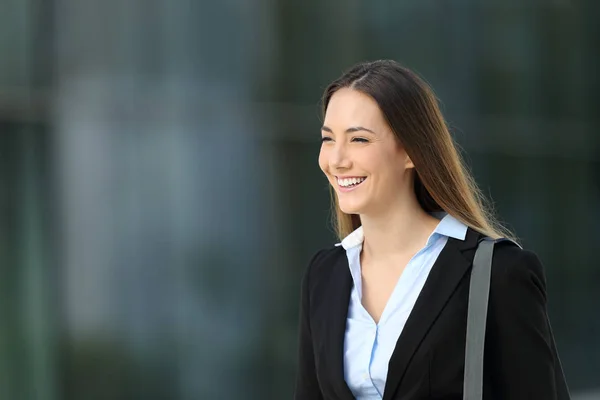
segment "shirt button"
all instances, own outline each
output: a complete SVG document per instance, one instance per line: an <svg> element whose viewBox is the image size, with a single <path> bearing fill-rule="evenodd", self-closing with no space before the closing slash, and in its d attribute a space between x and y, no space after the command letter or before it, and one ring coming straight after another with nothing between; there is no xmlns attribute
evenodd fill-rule
<svg viewBox="0 0 600 400"><path fill-rule="evenodd" d="M368 373L364 373L363 375L363 379L368 380L369 376Z"/></svg>

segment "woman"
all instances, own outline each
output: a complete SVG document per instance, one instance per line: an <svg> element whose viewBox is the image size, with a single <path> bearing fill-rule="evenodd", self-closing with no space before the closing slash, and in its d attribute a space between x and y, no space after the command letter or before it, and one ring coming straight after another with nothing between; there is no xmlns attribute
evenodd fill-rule
<svg viewBox="0 0 600 400"><path fill-rule="evenodd" d="M324 118L319 164L331 186L339 244L319 252L312 259L303 280L299 340L299 366L294 399L462 399L469 273L478 241L485 236L513 238L511 234L493 219L483 206L482 196L462 162L430 88L415 74L393 61L377 61L357 65L330 85L323 96ZM557 399L557 384L564 384L547 316L544 270L536 255L508 242L497 244L494 252L487 325L484 372L484 399Z"/></svg>

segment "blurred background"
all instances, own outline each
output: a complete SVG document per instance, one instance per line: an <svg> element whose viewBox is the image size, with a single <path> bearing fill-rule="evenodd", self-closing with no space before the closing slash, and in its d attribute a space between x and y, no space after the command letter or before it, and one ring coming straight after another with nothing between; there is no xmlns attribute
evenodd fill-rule
<svg viewBox="0 0 600 400"><path fill-rule="evenodd" d="M565 372L575 399L600 399L600 266L596 256L600 239L600 55L599 0L331 0L279 1L91 0L0 0L0 400L201 399L291 399L296 368L296 336L300 278L312 253L336 242L329 220L328 185L317 166L320 137L319 99L325 86L355 62L392 57L425 77L440 97L451 128L484 192L494 200L497 213L544 262L548 278L549 310Z"/></svg>

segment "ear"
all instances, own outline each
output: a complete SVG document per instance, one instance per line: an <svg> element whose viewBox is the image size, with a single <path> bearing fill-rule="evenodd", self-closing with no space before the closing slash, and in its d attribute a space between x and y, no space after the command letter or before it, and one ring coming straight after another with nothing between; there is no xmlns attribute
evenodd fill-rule
<svg viewBox="0 0 600 400"><path fill-rule="evenodd" d="M405 161L405 168L408 169L415 168L415 167L412 161L408 155L407 154Z"/></svg>

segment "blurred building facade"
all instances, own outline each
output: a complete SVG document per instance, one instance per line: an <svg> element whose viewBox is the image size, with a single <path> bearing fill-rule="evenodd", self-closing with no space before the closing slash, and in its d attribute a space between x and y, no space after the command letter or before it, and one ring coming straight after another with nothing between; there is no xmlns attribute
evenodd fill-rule
<svg viewBox="0 0 600 400"><path fill-rule="evenodd" d="M318 169L320 95L325 86L353 63L367 59L394 58L423 75L437 92L453 132L485 194L493 198L498 214L544 262L548 278L549 310L566 375L573 392L582 399L600 389L600 320L595 318L600 298L600 269L592 254L600 240L596 227L600 220L600 121L595 113L600 103L598 3L594 1L540 0L492 2L482 6L468 1L416 1L252 2L125 1L57 0L45 2L8 1L0 6L0 213L0 399L54 400L107 399L278 399L291 397L296 359L296 327L300 276L311 254L335 241L329 222L328 185Z"/></svg>

